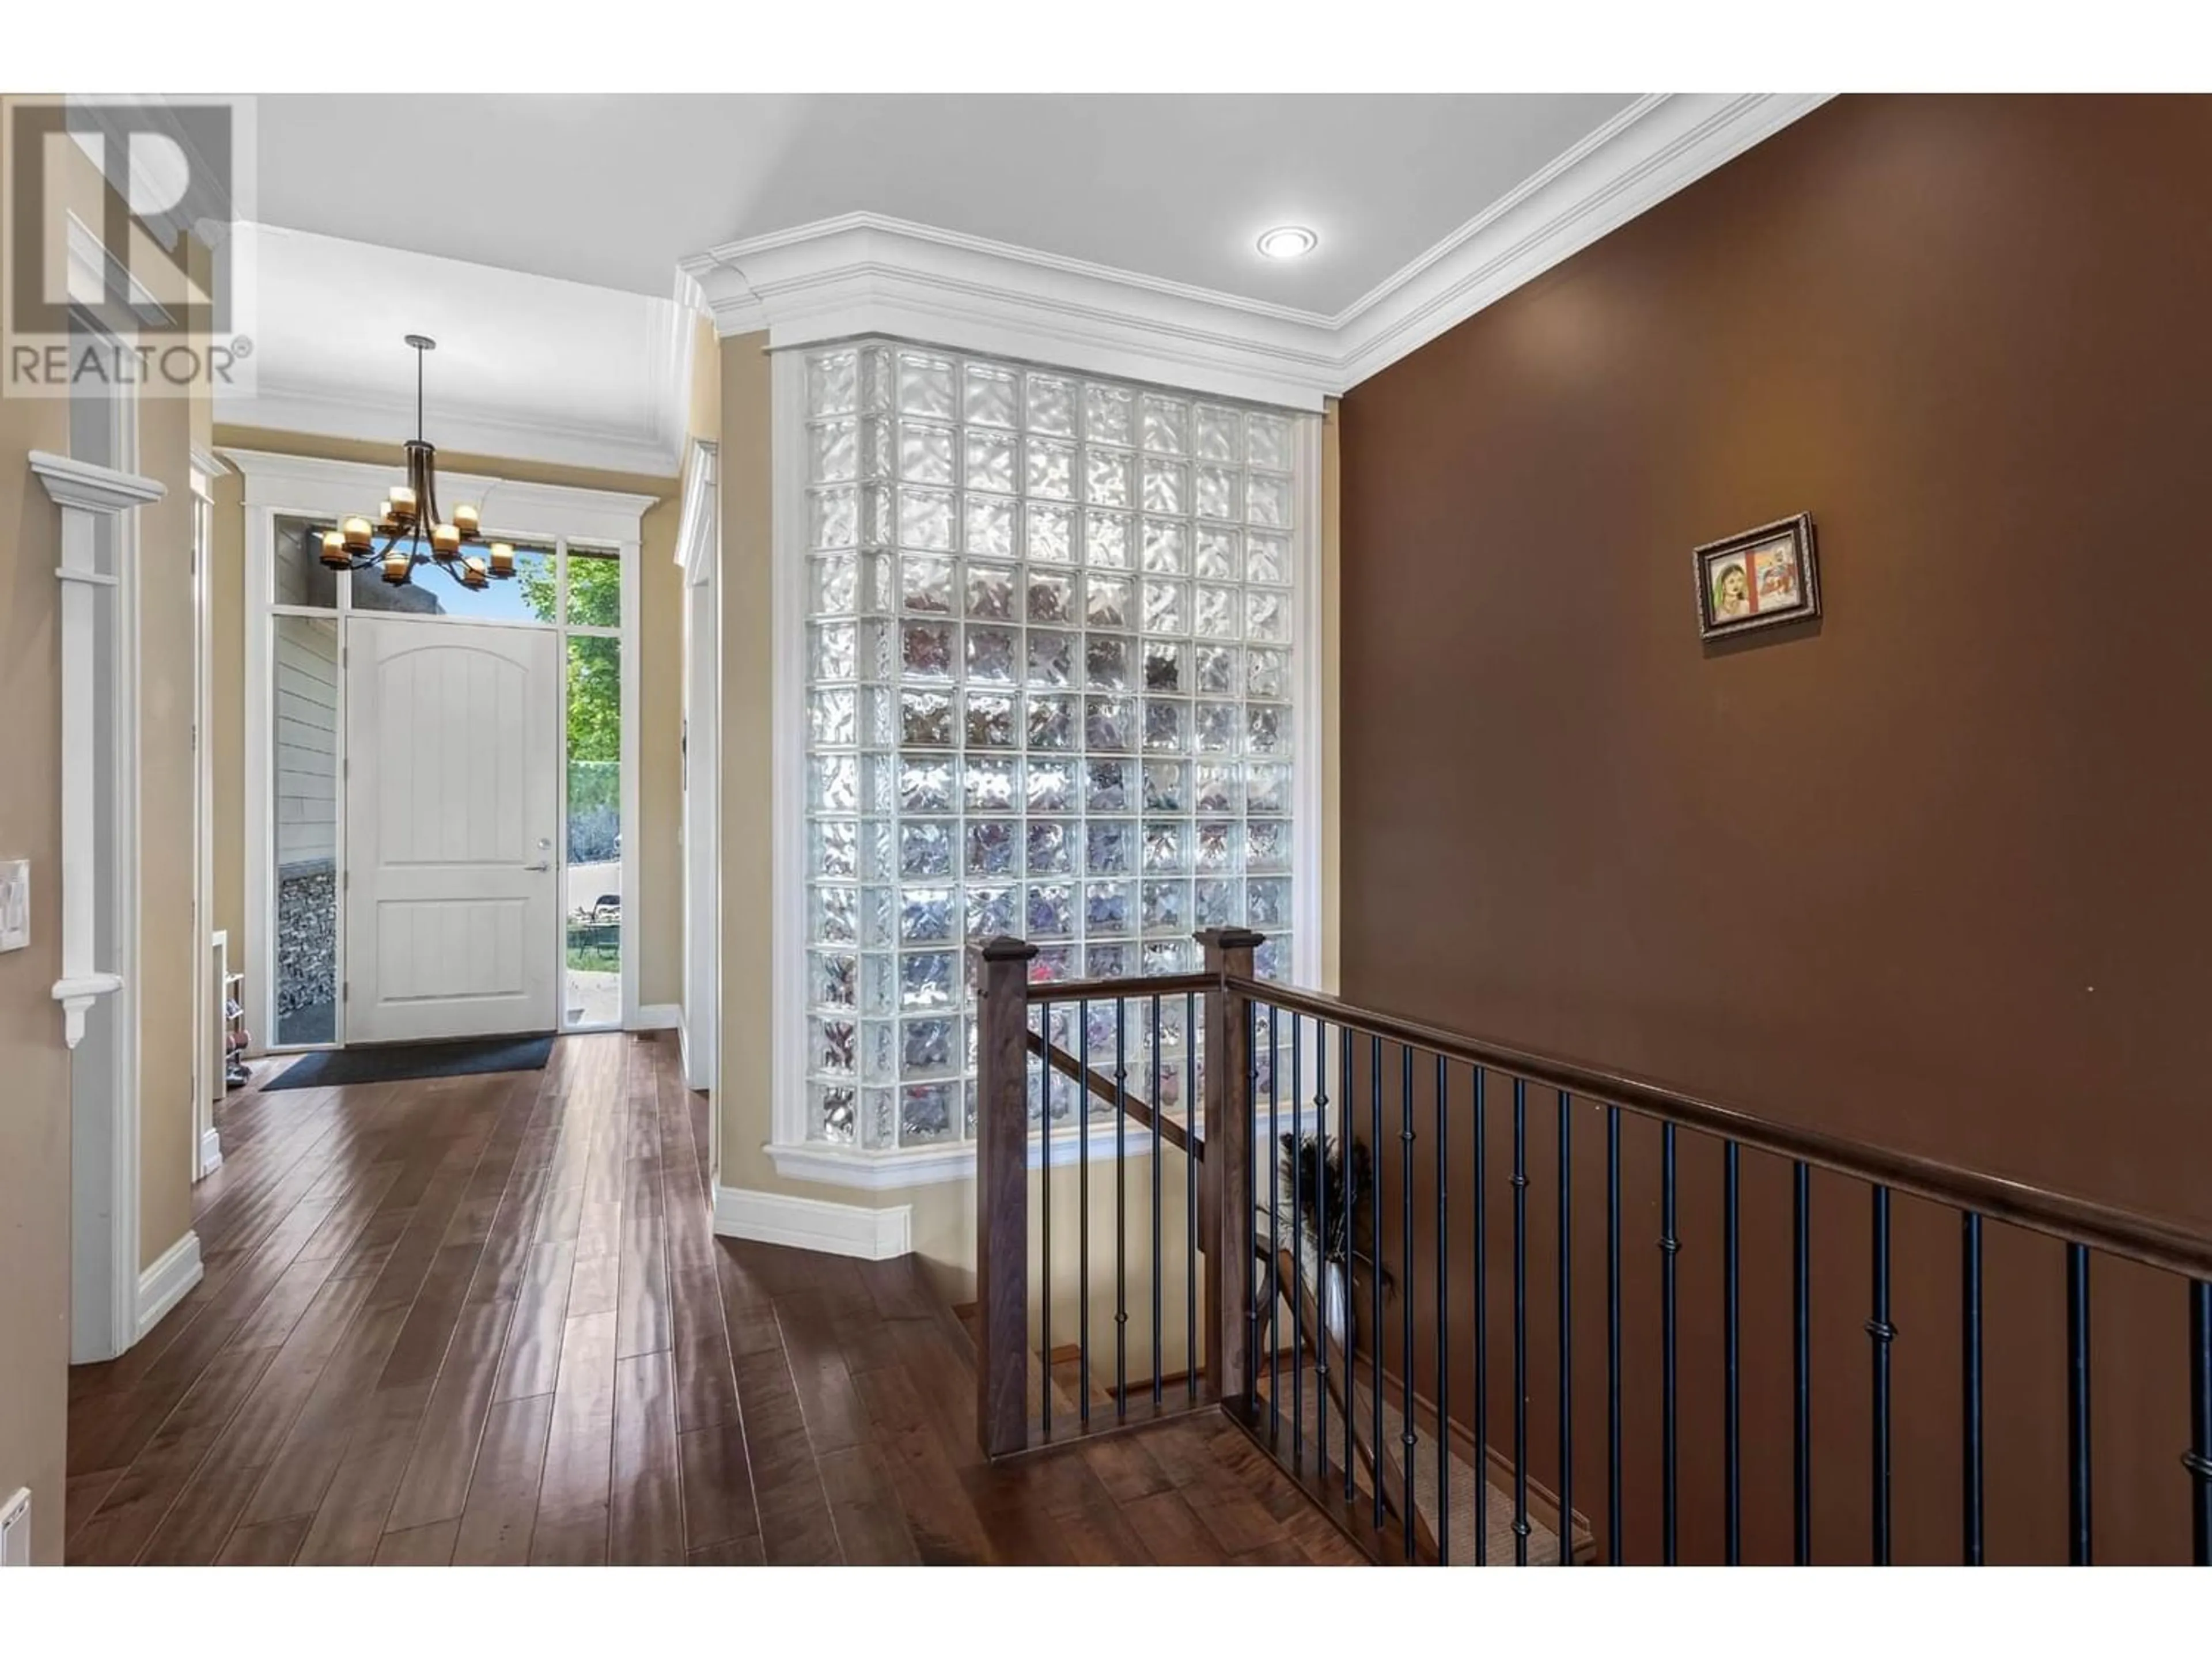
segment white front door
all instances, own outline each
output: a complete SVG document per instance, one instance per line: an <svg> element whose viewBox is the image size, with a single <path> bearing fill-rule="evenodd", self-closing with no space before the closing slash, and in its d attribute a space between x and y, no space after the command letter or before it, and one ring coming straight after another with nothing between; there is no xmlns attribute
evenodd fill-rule
<svg viewBox="0 0 2212 1659"><path fill-rule="evenodd" d="M553 1030L556 1025L559 653L557 635L549 630L355 616L349 623L347 680L348 738L345 1039L352 1043Z"/></svg>

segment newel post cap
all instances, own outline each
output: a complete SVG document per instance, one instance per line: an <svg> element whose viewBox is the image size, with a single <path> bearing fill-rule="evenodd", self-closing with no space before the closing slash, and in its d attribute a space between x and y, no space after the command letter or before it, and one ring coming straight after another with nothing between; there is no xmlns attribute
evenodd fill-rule
<svg viewBox="0 0 2212 1659"><path fill-rule="evenodd" d="M1023 939L1001 934L985 941L981 947L981 958L987 963L1028 963L1038 954L1039 947Z"/></svg>

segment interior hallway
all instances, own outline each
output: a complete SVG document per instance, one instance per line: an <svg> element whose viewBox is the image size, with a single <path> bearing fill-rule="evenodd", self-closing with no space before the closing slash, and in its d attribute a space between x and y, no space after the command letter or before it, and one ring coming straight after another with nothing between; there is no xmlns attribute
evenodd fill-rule
<svg viewBox="0 0 2212 1659"><path fill-rule="evenodd" d="M912 1258L875 1264L714 1237L707 1204L705 1100L683 1088L672 1042L605 1034L562 1039L545 1072L232 1096L219 1113L226 1163L196 1190L204 1280L131 1353L71 1372L66 1559L71 1563L750 1564L1352 1562L1354 1552L1231 1425L1209 1415L992 1470L975 1450L972 1349Z"/></svg>

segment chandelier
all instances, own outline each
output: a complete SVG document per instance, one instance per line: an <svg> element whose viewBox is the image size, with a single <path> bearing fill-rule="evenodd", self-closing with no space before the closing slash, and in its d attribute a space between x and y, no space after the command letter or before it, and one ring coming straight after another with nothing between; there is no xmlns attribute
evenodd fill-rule
<svg viewBox="0 0 2212 1659"><path fill-rule="evenodd" d="M374 520L359 516L344 518L339 528L322 534L320 562L334 570L356 570L379 565L384 581L395 586L410 584L416 566L432 563L465 587L482 590L493 579L508 579L515 574L514 547L504 541L485 542L480 532L479 507L471 503L456 503L450 521L440 515L435 492L435 450L422 436L424 357L437 343L428 336L408 334L404 343L417 352L417 434L404 444L406 483L393 488Z"/></svg>

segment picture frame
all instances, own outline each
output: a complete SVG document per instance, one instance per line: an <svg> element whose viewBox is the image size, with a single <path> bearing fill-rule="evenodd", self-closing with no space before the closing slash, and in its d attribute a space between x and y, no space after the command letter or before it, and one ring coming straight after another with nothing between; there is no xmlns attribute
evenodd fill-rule
<svg viewBox="0 0 2212 1659"><path fill-rule="evenodd" d="M1697 548L1693 553L1693 574L1700 640L1709 641L1817 618L1820 614L1816 544L1811 514L1799 514Z"/></svg>

